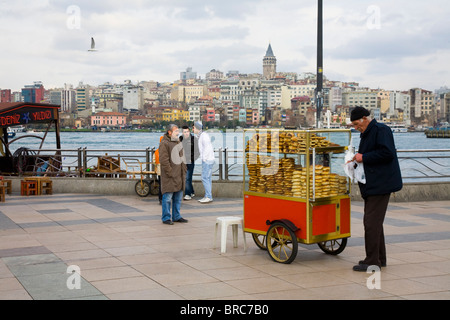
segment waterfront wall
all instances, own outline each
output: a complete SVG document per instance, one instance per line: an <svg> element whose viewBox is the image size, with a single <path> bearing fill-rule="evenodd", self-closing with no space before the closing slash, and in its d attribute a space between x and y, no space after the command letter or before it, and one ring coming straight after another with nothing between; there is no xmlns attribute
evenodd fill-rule
<svg viewBox="0 0 450 320"><path fill-rule="evenodd" d="M122 195L137 196L134 189L135 185L138 180L134 179L89 178L52 178L53 182L53 194L64 193L97 194L108 195ZM414 183L404 184L403 189L391 196L391 202L437 201L442 200L450 200L450 182L432 182L428 183ZM242 197L243 189L243 183L235 181L213 181L212 188L213 198L238 198ZM203 184L199 181L194 181L193 185L198 199L202 198L204 194ZM358 185L352 185L351 199L357 201L362 201L359 190ZM11 177L13 192L20 193L20 178L15 177ZM156 197L151 195L148 197Z"/></svg>

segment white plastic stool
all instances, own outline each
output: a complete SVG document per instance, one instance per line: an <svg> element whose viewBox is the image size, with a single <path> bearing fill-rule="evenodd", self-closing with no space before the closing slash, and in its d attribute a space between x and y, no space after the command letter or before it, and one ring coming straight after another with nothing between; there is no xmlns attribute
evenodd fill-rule
<svg viewBox="0 0 450 320"><path fill-rule="evenodd" d="M226 253L226 247L227 229L230 224L232 226L233 238L233 244L236 249L238 242L238 225L240 224L242 228L244 243L244 252L247 248L243 222L243 217L227 216L225 217L218 217L216 220L215 231L214 244L214 248L216 248L216 242L218 227L219 223L221 226L221 253Z"/></svg>

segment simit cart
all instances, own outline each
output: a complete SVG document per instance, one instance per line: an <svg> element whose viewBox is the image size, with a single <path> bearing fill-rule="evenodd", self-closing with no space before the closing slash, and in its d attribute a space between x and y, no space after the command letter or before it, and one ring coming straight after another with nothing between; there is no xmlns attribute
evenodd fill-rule
<svg viewBox="0 0 450 320"><path fill-rule="evenodd" d="M253 240L260 249L267 250L273 260L280 263L291 263L296 257L299 243L308 244L317 244L326 254L337 255L343 251L350 236L350 182L343 171L344 153L351 141L351 131L346 129L303 130L269 130L249 129L244 131L245 160L244 169L244 231L252 234Z"/></svg>

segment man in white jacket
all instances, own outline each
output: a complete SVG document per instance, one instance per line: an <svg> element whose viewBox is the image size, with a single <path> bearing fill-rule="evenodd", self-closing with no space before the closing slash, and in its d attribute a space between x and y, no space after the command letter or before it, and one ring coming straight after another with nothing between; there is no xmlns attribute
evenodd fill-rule
<svg viewBox="0 0 450 320"><path fill-rule="evenodd" d="M193 130L198 137L198 145L199 149L200 157L202 161L202 181L205 191L205 196L198 202L204 203L208 203L213 201L212 194L212 169L215 161L214 152L208 133L202 131L203 127L201 122L195 122Z"/></svg>

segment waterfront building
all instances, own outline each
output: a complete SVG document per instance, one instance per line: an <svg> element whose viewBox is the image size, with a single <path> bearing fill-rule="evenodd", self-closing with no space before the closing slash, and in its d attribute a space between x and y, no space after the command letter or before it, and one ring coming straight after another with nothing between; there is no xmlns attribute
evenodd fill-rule
<svg viewBox="0 0 450 320"><path fill-rule="evenodd" d="M265 55L263 59L263 77L266 79L271 79L275 78L276 74L276 57L274 56L271 44L269 44L268 48Z"/></svg>
<svg viewBox="0 0 450 320"><path fill-rule="evenodd" d="M12 100L11 89L0 89L0 103L11 102L12 102Z"/></svg>
<svg viewBox="0 0 450 320"><path fill-rule="evenodd" d="M44 99L44 92L45 90L43 85L41 81L35 81L33 85L26 85L22 88L21 92L23 99L24 102L39 103Z"/></svg>
<svg viewBox="0 0 450 320"><path fill-rule="evenodd" d="M91 126L104 127L122 127L126 125L126 120L127 116L125 114L116 112L100 112L91 116Z"/></svg>
<svg viewBox="0 0 450 320"><path fill-rule="evenodd" d="M64 89L61 90L61 112L65 112L68 113L72 112L76 110L76 92L71 84L64 84Z"/></svg>
<svg viewBox="0 0 450 320"><path fill-rule="evenodd" d="M405 123L409 125L410 123L410 119L411 99L410 95L404 92L400 92L390 91L389 94L389 109L388 113L389 117L397 118L398 119L402 118Z"/></svg>
<svg viewBox="0 0 450 320"><path fill-rule="evenodd" d="M61 105L62 97L61 98L62 94L61 89L50 89L49 91L48 89L49 103L52 104L57 105Z"/></svg>
<svg viewBox="0 0 450 320"><path fill-rule="evenodd" d="M90 109L90 106L89 85L85 85L81 82L77 88L76 89L76 100L77 110L78 112L82 112Z"/></svg>
<svg viewBox="0 0 450 320"><path fill-rule="evenodd" d="M176 122L180 120L189 121L190 115L189 111L176 108L167 108L162 111L163 112L156 113L155 119L160 122L163 121L172 122Z"/></svg>
<svg viewBox="0 0 450 320"><path fill-rule="evenodd" d="M411 116L414 116L415 118L419 118L425 115L430 115L434 110L435 112L434 106L435 106L434 102L435 96L433 92L419 88L410 89L411 112Z"/></svg>
<svg viewBox="0 0 450 320"><path fill-rule="evenodd" d="M446 92L448 93L442 93L440 96L440 110L439 115L441 120L448 122L450 122L450 92Z"/></svg>

